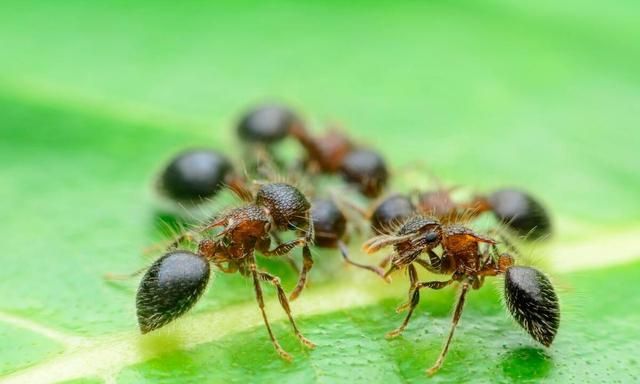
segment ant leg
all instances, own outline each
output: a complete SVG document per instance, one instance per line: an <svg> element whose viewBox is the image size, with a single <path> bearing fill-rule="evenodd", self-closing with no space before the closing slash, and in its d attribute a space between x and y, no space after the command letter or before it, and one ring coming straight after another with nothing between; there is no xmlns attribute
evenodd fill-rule
<svg viewBox="0 0 640 384"><path fill-rule="evenodd" d="M458 301L455 308L450 331L447 339L445 344L438 357L434 365L425 372L430 376L434 374L439 370L443 363L444 359L446 355L456 327L461 316L462 311L465 301L466 295L469 289L469 283L465 281L462 284L460 293Z"/></svg>
<svg viewBox="0 0 640 384"><path fill-rule="evenodd" d="M194 241L194 235L191 231L187 231L182 233L173 239L169 244L165 245L165 242L159 242L153 245L145 247L143 250L143 255L148 255L155 252L169 250L173 250L177 249L181 242L186 241Z"/></svg>
<svg viewBox="0 0 640 384"><path fill-rule="evenodd" d="M275 286L281 306L287 315L292 326L295 334L302 344L311 349L315 348L315 344L310 341L303 336L299 330L292 316L291 311L287 297L285 292L281 285L279 278L270 274L266 272L258 271L258 274L261 279L270 283Z"/></svg>
<svg viewBox="0 0 640 384"><path fill-rule="evenodd" d="M438 255L431 250L427 250L429 257L429 262L423 259L417 258L414 261L416 262L425 269L430 272L434 273L438 273L441 271L442 261Z"/></svg>
<svg viewBox="0 0 640 384"><path fill-rule="evenodd" d="M418 304L420 299L420 295L419 290L415 288L417 281L418 277L417 272L413 264L409 264L407 268L410 280L410 288L408 292L409 298L409 302L402 305L396 309L396 312L400 312L404 310L408 307L409 310L402 324L396 329L386 334L386 338L393 338L399 336L405 328L406 328L415 308Z"/></svg>
<svg viewBox="0 0 640 384"><path fill-rule="evenodd" d="M279 245L275 248L271 250L266 250L262 251L262 254L267 257L272 256L282 256L287 254L294 248L298 246L305 245L306 243L305 239L301 238L286 242Z"/></svg>
<svg viewBox="0 0 640 384"><path fill-rule="evenodd" d="M127 280L131 278L133 278L141 274L146 271L149 267L144 267L132 273L126 274L121 274L107 273L103 275L104 279L112 281L116 281Z"/></svg>
<svg viewBox="0 0 640 384"><path fill-rule="evenodd" d="M174 239L166 248L166 250L174 250L184 241L188 241L190 242L194 240L194 233L190 231L187 231L174 238Z"/></svg>
<svg viewBox="0 0 640 384"><path fill-rule="evenodd" d="M249 266L253 281L256 297L264 322L268 332L269 336L274 347L283 360L292 361L292 356L285 351L280 345L274 335L268 320L264 307L264 302L262 288L261 288L258 274L255 263L255 257L252 259Z"/></svg>
<svg viewBox="0 0 640 384"><path fill-rule="evenodd" d="M344 261L350 264L360 268L368 270L375 273L381 277L387 282L390 282L390 279L388 277L384 278L384 271L382 268L375 266L362 264L351 260L348 253L348 249L346 245L342 240L338 240L337 244Z"/></svg>
<svg viewBox="0 0 640 384"><path fill-rule="evenodd" d="M311 269L313 265L313 261L309 247L306 243L303 248L303 266L296 286L290 295L289 300L294 301L299 296L301 292L305 287L308 273Z"/></svg>
<svg viewBox="0 0 640 384"><path fill-rule="evenodd" d="M519 258L521 258L521 255L519 251L512 241L508 239L508 237L503 233L505 232L498 230L500 229L492 228L489 233L494 235L498 237L500 241L501 242L505 245L510 252L514 254ZM492 248L495 253L496 251L496 255L500 255L497 252L497 248L495 244L492 244Z"/></svg>
<svg viewBox="0 0 640 384"><path fill-rule="evenodd" d="M300 271L299 267L297 265L293 259L288 253L287 255L283 256L285 260L295 273L299 275ZM273 232L271 234L272 237L275 241L278 246L282 244L283 242L279 235L277 233Z"/></svg>
<svg viewBox="0 0 640 384"><path fill-rule="evenodd" d="M417 282L412 285L412 290L416 292L411 296L411 300L412 300L410 304L405 304L397 308L396 311L399 312L403 311L409 306L409 312L402 325L397 329L389 333L387 337L394 337L399 335L406 327L413 310L417 304L417 302L413 303L413 300L416 296L420 289L424 288L428 288L432 289L437 290L441 289L449 285L455 281L452 279L445 281L439 281ZM418 297L419 302L419 294Z"/></svg>
<svg viewBox="0 0 640 384"><path fill-rule="evenodd" d="M226 183L227 187L240 199L245 202L253 202L253 193L247 185L245 180L239 176L235 175L229 177Z"/></svg>
<svg viewBox="0 0 640 384"><path fill-rule="evenodd" d="M388 255L383 259L382 259L378 265L381 268L386 268L389 263L392 259L393 257L393 253Z"/></svg>
<svg viewBox="0 0 640 384"><path fill-rule="evenodd" d="M259 176L263 177L267 180L277 180L279 175L278 171L279 167L275 158L274 157L273 152L269 150L266 146L262 145L258 145L256 149L256 161L257 163L256 170Z"/></svg>

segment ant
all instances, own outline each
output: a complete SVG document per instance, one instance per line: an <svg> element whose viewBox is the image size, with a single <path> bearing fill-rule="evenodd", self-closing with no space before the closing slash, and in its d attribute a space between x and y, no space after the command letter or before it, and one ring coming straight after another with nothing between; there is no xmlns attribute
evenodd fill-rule
<svg viewBox="0 0 640 384"><path fill-rule="evenodd" d="M290 109L283 106L266 104L249 110L240 120L237 127L238 135L242 141L257 147L259 157L269 159L278 164L270 148L287 137L293 138L304 148L307 158L302 162L307 170L314 170L326 174L340 174L346 182L353 185L365 196L371 198L379 196L388 182L389 174L384 158L378 153L368 149L357 148L347 136L335 129L330 129L324 136L313 136L307 130L302 120Z"/></svg>
<svg viewBox="0 0 640 384"><path fill-rule="evenodd" d="M552 230L551 220L547 212L541 203L528 193L518 189L506 188L496 190L487 195L475 195L470 202L462 203L455 203L450 196L452 189L442 189L420 193L418 197L417 207L419 212L433 215L447 222L454 222L463 217L471 218L476 217L486 212L491 212L498 221L520 236L531 239L538 239L549 235Z"/></svg>
<svg viewBox="0 0 640 384"><path fill-rule="evenodd" d="M466 219L477 217L486 212L491 212L500 223L519 235L529 239L538 239L549 235L552 230L550 217L542 204L529 194L517 189L499 189L487 195L477 195L469 202L457 203L451 197L452 189L439 188L435 190L423 192L417 192L411 195L396 194L390 196L383 200L376 206L371 214L364 214L369 218L373 232L377 234L390 234L397 225L415 213L437 217L442 223L454 223Z"/></svg>
<svg viewBox="0 0 640 384"><path fill-rule="evenodd" d="M436 219L426 216L414 216L406 221L395 234L374 236L362 246L367 253L373 253L384 247L392 245L393 250L390 267L384 275L388 275L399 269L407 269L410 281L408 302L398 307L397 312L409 310L401 326L387 334L387 339L399 336L407 326L416 306L420 303L420 289L427 288L439 290L456 282L460 284L460 293L455 307L450 330L445 343L434 365L426 371L428 375L433 375L440 369L447 353L456 327L461 316L467 293L470 288L475 289L482 287L485 277L505 275L504 295L507 307L514 318L531 336L535 340L548 347L554 339L559 326L560 316L558 300L552 284L543 273L533 268L514 265L514 259L509 253L499 253L496 240L481 235L466 227L456 224L443 224ZM415 263L432 273L451 276L447 281L419 281ZM443 250L439 256L434 250L438 246ZM512 252L516 250L509 243L505 243ZM427 257L421 258L424 253Z"/></svg>
<svg viewBox="0 0 640 384"><path fill-rule="evenodd" d="M226 185L241 197L246 198L247 192L244 186L244 180L234 172L231 162L223 153L206 149L188 149L177 154L167 165L161 174L158 181L158 188L162 194L177 202L191 205L200 203L213 197Z"/></svg>
<svg viewBox="0 0 640 384"><path fill-rule="evenodd" d="M332 199L317 199L312 202L311 214L315 234L314 245L321 248L338 249L340 252L345 262L360 268L371 271L382 277L384 276L384 271L381 267L363 264L351 260L345 240L347 229L347 219L344 213Z"/></svg>
<svg viewBox="0 0 640 384"><path fill-rule="evenodd" d="M273 333L265 311L261 281L267 282L275 286L280 304L286 313L297 337L305 347L314 348L314 344L301 334L291 314L289 300L295 300L305 286L307 275L313 264L309 246L314 236L313 223L310 219L310 204L306 198L297 188L285 183L268 183L260 186L253 201L224 213L196 232L185 234L171 244L169 248L174 248L184 239L192 240L194 235L202 235L195 253L184 250L171 250L155 262L145 274L139 287L136 300L138 321L143 334L163 326L188 311L200 297L209 279L209 263L213 263L223 273L238 273L252 279L257 301L272 344L281 357L286 360L291 360L291 356L281 347ZM288 299L279 278L267 272L258 269L255 256L256 250L265 256L284 256L297 246L302 246L303 266L297 284ZM271 250L271 238L275 233L294 229L301 235L297 239L280 244ZM223 227L222 231L216 234L209 232L216 227Z"/></svg>

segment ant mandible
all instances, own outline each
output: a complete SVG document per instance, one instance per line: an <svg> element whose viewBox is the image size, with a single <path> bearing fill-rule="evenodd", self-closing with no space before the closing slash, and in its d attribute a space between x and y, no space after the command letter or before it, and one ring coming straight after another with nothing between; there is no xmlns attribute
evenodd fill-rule
<svg viewBox="0 0 640 384"><path fill-rule="evenodd" d="M292 316L288 299L278 277L257 268L255 250L266 256L284 256L297 246L302 246L303 266L297 285L290 296L290 300L296 299L305 286L307 275L313 264L309 247L314 235L313 224L310 218L310 205L305 196L295 187L282 183L269 183L261 186L252 202L226 212L196 232L184 235L170 246L175 246L183 240L202 235L195 253L184 250L170 251L155 262L144 275L138 290L136 302L139 326L143 334L163 326L186 312L197 302L209 280L209 263L213 263L223 273L239 273L252 279L257 301L272 344L281 357L286 360L291 360L291 356L281 347L273 333L265 311L261 281L268 282L275 286L280 304L286 313L296 336L308 349L316 346L301 334ZM287 230L297 230L301 237L270 249L272 233ZM216 234L209 233L215 227L223 227L222 231Z"/></svg>
<svg viewBox="0 0 640 384"><path fill-rule="evenodd" d="M445 343L434 365L426 371L430 376L438 371L442 365L464 306L466 295L470 288L479 289L483 284L486 276L505 275L505 300L510 313L521 326L537 341L546 346L551 345L559 326L560 316L558 300L552 284L546 276L536 269L522 266L515 266L513 257L507 253L499 253L496 240L481 235L466 227L456 224L442 224L436 219L425 216L414 216L406 221L394 235L381 235L368 240L363 247L367 253L373 253L386 246L393 245L394 251L391 258L391 265L386 276L396 270L406 268L410 279L409 301L398 308L398 312L408 310L406 317L399 327L386 335L390 339L401 334L406 327L420 299L421 288L441 289L455 282L461 283L460 293L455 307L450 330ZM450 275L450 279L443 281L418 281L418 275L415 264L435 274ZM443 249L441 255L435 254L434 249L439 246ZM511 251L516 249L507 243ZM426 252L427 258L419 257ZM481 243L487 246L481 248Z"/></svg>

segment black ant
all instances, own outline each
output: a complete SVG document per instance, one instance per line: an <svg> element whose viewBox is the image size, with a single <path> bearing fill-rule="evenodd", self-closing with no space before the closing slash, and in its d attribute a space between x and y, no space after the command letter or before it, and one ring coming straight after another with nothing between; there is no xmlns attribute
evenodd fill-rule
<svg viewBox="0 0 640 384"><path fill-rule="evenodd" d="M189 149L179 153L170 161L161 174L158 183L158 188L162 194L177 202L191 205L200 203L215 196L226 185L240 196L246 196L247 192L244 186L244 180L234 172L231 161L223 154L216 151L205 149Z"/></svg>
<svg viewBox="0 0 640 384"><path fill-rule="evenodd" d="M495 240L481 235L466 227L455 224L442 224L436 219L425 216L416 216L407 220L395 234L377 236L367 241L362 248L368 253L373 253L386 246L393 245L394 249L386 276L396 270L406 268L410 277L409 301L398 308L398 312L409 310L401 326L387 334L388 338L397 337L405 329L420 299L420 288L441 289L455 282L460 284L460 294L454 310L450 332L442 349L434 365L426 371L430 375L437 372L442 365L463 309L466 295L470 288L478 289L483 285L485 276L505 275L504 295L509 312L515 319L535 340L548 347L552 342L558 330L560 318L558 299L551 282L543 273L533 268L521 266L515 266L513 257L507 253L499 253ZM418 281L418 275L414 262L432 273L451 276L449 280L441 281ZM439 255L433 250L440 246L443 252ZM419 257L426 252L427 258ZM515 250L510 244L504 243L509 245L509 249Z"/></svg>
<svg viewBox="0 0 640 384"><path fill-rule="evenodd" d="M289 300L295 300L305 286L307 275L313 264L309 246L314 236L313 223L310 219L310 204L304 195L295 187L282 183L269 183L261 186L257 192L254 201L226 212L198 231L184 235L173 243L171 248L184 240L201 234L196 253L183 250L170 251L155 262L148 270L142 280L137 295L137 311L140 328L143 334L159 328L188 311L200 297L209 279L209 261L224 273L239 273L252 279L258 304L271 341L279 355L287 361L292 357L280 346L272 331L265 311L261 281L273 284L277 291L279 302L286 313L297 337L305 347L314 348L313 344L300 333L290 311ZM278 277L258 269L255 256L256 250L265 256L284 256L297 246L302 246L303 266L297 285L288 299ZM272 234L295 229L301 237L270 249ZM216 234L209 233L215 227L223 227L222 231Z"/></svg>
<svg viewBox="0 0 640 384"><path fill-rule="evenodd" d="M312 202L311 214L315 234L314 245L323 248L338 249L343 257L344 261L359 268L371 271L382 277L385 271L380 267L358 263L354 261L349 257L349 252L345 240L347 232L347 220L346 216L333 199L317 199Z"/></svg>

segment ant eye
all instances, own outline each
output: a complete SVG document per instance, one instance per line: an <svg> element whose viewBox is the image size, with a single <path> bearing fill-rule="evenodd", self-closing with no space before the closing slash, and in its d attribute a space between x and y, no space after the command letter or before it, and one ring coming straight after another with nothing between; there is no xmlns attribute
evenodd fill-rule
<svg viewBox="0 0 640 384"><path fill-rule="evenodd" d="M187 251L176 251L165 254L151 266L142 279L137 294L136 304L139 326L143 334L161 327L187 312L196 302L204 291L210 275L210 268L207 260L203 257Z"/></svg>
<svg viewBox="0 0 640 384"><path fill-rule="evenodd" d="M425 235L425 240L430 243L435 241L438 240L438 234L435 232L430 232Z"/></svg>

